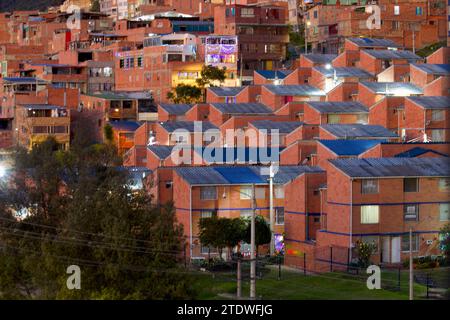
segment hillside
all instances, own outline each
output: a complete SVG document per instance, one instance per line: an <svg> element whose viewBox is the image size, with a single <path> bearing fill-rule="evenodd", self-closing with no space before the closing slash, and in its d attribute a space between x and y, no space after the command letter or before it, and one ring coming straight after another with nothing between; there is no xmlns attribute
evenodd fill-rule
<svg viewBox="0 0 450 320"><path fill-rule="evenodd" d="M16 10L41 10L45 11L48 7L57 5L61 5L65 0L0 0L0 12L10 12Z"/></svg>

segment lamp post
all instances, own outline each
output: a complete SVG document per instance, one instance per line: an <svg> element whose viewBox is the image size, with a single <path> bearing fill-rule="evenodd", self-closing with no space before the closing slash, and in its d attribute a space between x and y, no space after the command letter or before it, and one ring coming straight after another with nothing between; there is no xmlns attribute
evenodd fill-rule
<svg viewBox="0 0 450 320"><path fill-rule="evenodd" d="M251 261L250 268L250 300L256 300L256 254L255 256L256 241L255 237L256 231L256 227L255 223L256 217L256 203L255 190L255 186L253 183L252 188L252 205L251 228L251 258L250 256Z"/></svg>
<svg viewBox="0 0 450 320"><path fill-rule="evenodd" d="M305 24L305 29L304 27L305 31L305 54L309 53L308 52L308 28L311 24L311 22L310 21L306 21Z"/></svg>

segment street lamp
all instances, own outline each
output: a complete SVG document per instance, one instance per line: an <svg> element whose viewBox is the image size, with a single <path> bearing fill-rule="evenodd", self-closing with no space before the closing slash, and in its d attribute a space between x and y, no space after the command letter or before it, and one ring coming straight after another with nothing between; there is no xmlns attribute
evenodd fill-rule
<svg viewBox="0 0 450 320"><path fill-rule="evenodd" d="M2 178L6 176L6 168L2 165L0 165L0 178Z"/></svg>
<svg viewBox="0 0 450 320"><path fill-rule="evenodd" d="M311 24L311 22L310 21L306 21L305 26L305 54L309 53L308 52L308 43L307 39L308 33L308 28Z"/></svg>

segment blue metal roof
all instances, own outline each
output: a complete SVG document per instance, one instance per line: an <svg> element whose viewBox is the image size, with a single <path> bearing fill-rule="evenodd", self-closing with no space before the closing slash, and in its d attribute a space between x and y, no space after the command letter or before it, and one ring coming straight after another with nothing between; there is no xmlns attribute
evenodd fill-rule
<svg viewBox="0 0 450 320"><path fill-rule="evenodd" d="M261 173L262 166L203 166L201 167L180 167L175 169L176 172L191 185L238 185L261 184L268 184L268 176ZM304 173L321 173L325 172L319 167L303 166L280 166L279 169L274 178L274 183L279 184L286 184Z"/></svg>
<svg viewBox="0 0 450 320"><path fill-rule="evenodd" d="M337 137L342 138L348 139L367 138L393 138L398 136L384 127L380 125L349 124L327 124L325 125L321 125L321 129L322 128Z"/></svg>
<svg viewBox="0 0 450 320"><path fill-rule="evenodd" d="M334 153L339 156L357 156L361 154L384 141L385 140L367 140L319 140L319 142Z"/></svg>
<svg viewBox="0 0 450 320"><path fill-rule="evenodd" d="M173 146L154 145L152 146L147 146L147 149L151 151L154 154L160 159L164 159L168 158L171 154L173 149Z"/></svg>
<svg viewBox="0 0 450 320"><path fill-rule="evenodd" d="M364 52L375 58L384 60L401 59L405 59L409 61L413 61L422 60L423 58L417 55L410 51L404 50L369 50L367 49L362 51Z"/></svg>
<svg viewBox="0 0 450 320"><path fill-rule="evenodd" d="M164 122L159 124L168 132L173 132L177 130L185 130L192 133L195 132L203 132L207 130L213 129L214 130L219 130L216 126L211 123L207 121L167 121L169 122Z"/></svg>
<svg viewBox="0 0 450 320"><path fill-rule="evenodd" d="M158 105L158 106L165 110L168 114L173 115L183 115L193 107L193 104L168 104L162 103Z"/></svg>
<svg viewBox="0 0 450 320"><path fill-rule="evenodd" d="M245 87L208 87L207 91L208 90L212 91L216 96L225 97L233 97L240 93Z"/></svg>
<svg viewBox="0 0 450 320"><path fill-rule="evenodd" d="M444 76L449 76L450 74L450 64L411 64L415 67L427 73L435 75Z"/></svg>
<svg viewBox="0 0 450 320"><path fill-rule="evenodd" d="M301 85L265 85L263 86L276 95L285 96L325 96L325 92L317 88L306 84Z"/></svg>
<svg viewBox="0 0 450 320"><path fill-rule="evenodd" d="M330 163L342 171L348 176L354 178L368 178L377 177L381 178L386 177L450 177L450 164L447 158L381 158L359 159L342 159L330 160Z"/></svg>
<svg viewBox="0 0 450 320"><path fill-rule="evenodd" d="M118 120L116 121L112 121L108 122L109 126L110 124L112 128L119 131L126 131L133 132L137 130L141 125L140 123L134 121Z"/></svg>
<svg viewBox="0 0 450 320"><path fill-rule="evenodd" d="M257 73L266 79L271 79L269 80L276 79L281 79L279 80L285 79L288 75L292 73L292 70L255 70L256 72Z"/></svg>
<svg viewBox="0 0 450 320"><path fill-rule="evenodd" d="M426 109L443 109L450 108L450 97L444 96L416 96L412 97L408 97L406 98L412 101L416 104Z"/></svg>
<svg viewBox="0 0 450 320"><path fill-rule="evenodd" d="M345 77L370 78L374 78L374 76L366 71L362 69L355 67L333 67L329 69L323 66L317 66L313 68L318 71L327 77L333 77L336 73L336 77L340 78Z"/></svg>
<svg viewBox="0 0 450 320"><path fill-rule="evenodd" d="M210 105L217 109L224 114L250 114L254 115L259 114L268 115L273 114L273 110L263 104L259 103L213 103Z"/></svg>
<svg viewBox="0 0 450 320"><path fill-rule="evenodd" d="M306 103L313 108L321 113L367 113L370 111L364 105L359 102L355 101L329 101L323 102L315 101Z"/></svg>
<svg viewBox="0 0 450 320"><path fill-rule="evenodd" d="M374 92L378 94L391 95L402 95L419 94L423 94L423 89L411 83L403 82L374 82L363 81L359 82Z"/></svg>
<svg viewBox="0 0 450 320"><path fill-rule="evenodd" d="M249 122L258 129L263 130L265 129L269 133L270 130L277 130L282 134L286 134L291 132L295 130L304 124L303 122L295 121L285 121L277 122L279 121L262 120L259 120L255 121Z"/></svg>
<svg viewBox="0 0 450 320"><path fill-rule="evenodd" d="M335 54L307 54L302 56L306 58L306 59L318 64L325 64L330 63L338 56Z"/></svg>
<svg viewBox="0 0 450 320"><path fill-rule="evenodd" d="M45 83L47 82L43 80L38 78L32 77L5 77L2 79L6 82L15 83L34 83L38 82L41 83Z"/></svg>
<svg viewBox="0 0 450 320"><path fill-rule="evenodd" d="M392 40L376 38L366 38L363 37L359 38L348 38L348 40L361 47L377 47L394 48L401 47L393 41Z"/></svg>
<svg viewBox="0 0 450 320"><path fill-rule="evenodd" d="M395 155L395 157L408 158L412 158L417 157L429 152L445 157L448 157L448 155L434 150L420 147L416 147L406 151Z"/></svg>

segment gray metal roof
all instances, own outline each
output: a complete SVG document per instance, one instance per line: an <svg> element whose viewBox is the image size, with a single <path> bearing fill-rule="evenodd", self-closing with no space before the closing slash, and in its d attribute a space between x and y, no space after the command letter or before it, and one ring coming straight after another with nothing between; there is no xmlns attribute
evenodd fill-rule
<svg viewBox="0 0 450 320"><path fill-rule="evenodd" d="M360 137L363 138L367 137L382 138L393 138L398 136L384 127L380 125L351 124L327 124L325 125L321 125L321 129L322 128L337 137L342 138L356 138Z"/></svg>
<svg viewBox="0 0 450 320"><path fill-rule="evenodd" d="M52 105L38 104L30 105L26 104L28 105L21 105L25 108L35 110L66 110L66 108L61 106Z"/></svg>
<svg viewBox="0 0 450 320"><path fill-rule="evenodd" d="M217 109L221 112L225 114L273 114L273 110L263 104L259 103L211 103L212 106Z"/></svg>
<svg viewBox="0 0 450 320"><path fill-rule="evenodd" d="M152 146L147 146L147 149L151 151L153 153L160 159L164 159L168 158L171 154L173 149L173 146L166 146L158 145L154 145Z"/></svg>
<svg viewBox="0 0 450 320"><path fill-rule="evenodd" d="M305 85L265 85L263 86L276 95L285 96L325 96L325 92L313 86L304 84Z"/></svg>
<svg viewBox="0 0 450 320"><path fill-rule="evenodd" d="M351 41L352 42L360 47L383 47L387 48L389 47L396 48L401 47L393 41L392 40L375 38L348 38L347 40Z"/></svg>
<svg viewBox="0 0 450 320"><path fill-rule="evenodd" d="M373 91L378 94L391 95L398 95L419 94L423 94L423 89L411 83L401 82L375 82L361 81L360 83Z"/></svg>
<svg viewBox="0 0 450 320"><path fill-rule="evenodd" d="M303 125L303 122L295 121L285 121L277 122L279 121L262 120L259 120L250 122L254 127L261 130L266 129L269 133L269 130L277 130L282 134L286 134L291 132Z"/></svg>
<svg viewBox="0 0 450 320"><path fill-rule="evenodd" d="M269 176L261 174L262 166L206 166L204 167L180 167L175 169L178 175L179 175L191 185L229 185L268 184ZM279 169L274 178L274 183L279 184L286 184L304 173L320 173L325 172L320 167L304 166L280 166Z"/></svg>
<svg viewBox="0 0 450 320"><path fill-rule="evenodd" d="M322 113L368 113L369 111L364 105L359 102L355 101L327 101L325 102L307 102L312 108Z"/></svg>
<svg viewBox="0 0 450 320"><path fill-rule="evenodd" d="M168 114L173 115L183 115L193 107L193 105L191 104L168 104L162 103L158 105L158 106L165 110Z"/></svg>
<svg viewBox="0 0 450 320"><path fill-rule="evenodd" d="M203 132L207 130L213 129L218 130L216 126L211 123L207 121L167 121L169 122L164 122L159 124L168 132L173 132L177 130L185 130L192 133L193 132Z"/></svg>
<svg viewBox="0 0 450 320"><path fill-rule="evenodd" d="M327 77L333 77L336 71L336 77L347 77L368 78L373 78L374 76L362 69L355 67L333 67L329 69L323 66L317 66L313 68L318 71Z"/></svg>
<svg viewBox="0 0 450 320"><path fill-rule="evenodd" d="M417 55L410 51L404 50L369 50L367 49L362 51L364 52L375 58L384 60L401 59L405 59L409 61L413 61L422 60L423 58Z"/></svg>
<svg viewBox="0 0 450 320"><path fill-rule="evenodd" d="M245 87L209 87L208 90L212 91L216 96L225 97L231 97L235 96L241 92Z"/></svg>
<svg viewBox="0 0 450 320"><path fill-rule="evenodd" d="M450 108L450 97L442 96L417 96L413 97L408 97L406 98L412 101L416 104L426 109L443 109Z"/></svg>
<svg viewBox="0 0 450 320"><path fill-rule="evenodd" d="M435 75L444 76L449 76L450 74L450 64L411 64L415 67L427 73Z"/></svg>
<svg viewBox="0 0 450 320"><path fill-rule="evenodd" d="M330 160L330 163L342 171L350 177L357 178L386 177L450 177L450 166L448 158L371 158L369 159L342 159Z"/></svg>
<svg viewBox="0 0 450 320"><path fill-rule="evenodd" d="M302 56L306 57L305 58L313 62L313 63L322 64L330 63L338 56L335 54L307 54Z"/></svg>

